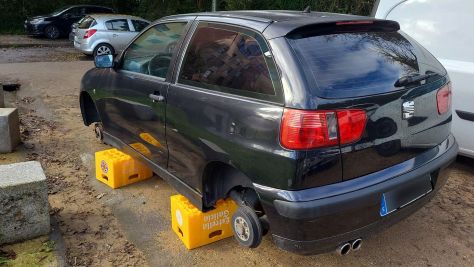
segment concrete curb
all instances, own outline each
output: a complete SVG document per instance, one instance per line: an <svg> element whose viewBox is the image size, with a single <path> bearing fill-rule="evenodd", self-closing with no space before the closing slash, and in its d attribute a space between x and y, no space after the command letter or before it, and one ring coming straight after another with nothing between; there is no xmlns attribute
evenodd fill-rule
<svg viewBox="0 0 474 267"><path fill-rule="evenodd" d="M0 49L5 48L32 48L39 47L37 48L46 47L56 48L59 47L67 47L71 46L72 48L72 43L68 45L67 43L60 43L54 44L56 43L48 44L38 44L32 43L34 44L0 44Z"/></svg>
<svg viewBox="0 0 474 267"><path fill-rule="evenodd" d="M59 267L63 267L68 266L67 262L66 253L66 249L63 237L61 234L60 228L58 223L54 217L55 216L51 216L50 218L51 222L51 231L49 236L50 240L54 242L55 246L54 254L57 260Z"/></svg>

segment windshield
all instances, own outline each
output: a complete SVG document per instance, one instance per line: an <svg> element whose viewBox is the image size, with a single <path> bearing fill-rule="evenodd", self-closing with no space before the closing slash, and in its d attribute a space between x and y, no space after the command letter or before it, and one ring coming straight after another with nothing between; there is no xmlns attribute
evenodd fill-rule
<svg viewBox="0 0 474 267"><path fill-rule="evenodd" d="M70 8L70 6L65 6L67 7L62 7L52 12L51 15L54 16L60 15L62 12Z"/></svg>
<svg viewBox="0 0 474 267"><path fill-rule="evenodd" d="M352 33L334 34L293 39L288 39L295 52L302 63L310 83L315 84L314 89L318 91L316 95L325 98L354 97L384 93L401 89L394 86L395 82L401 77L419 73L423 74L433 72L444 75L444 69L433 56L414 42L410 42L406 37L398 32L356 32Z"/></svg>

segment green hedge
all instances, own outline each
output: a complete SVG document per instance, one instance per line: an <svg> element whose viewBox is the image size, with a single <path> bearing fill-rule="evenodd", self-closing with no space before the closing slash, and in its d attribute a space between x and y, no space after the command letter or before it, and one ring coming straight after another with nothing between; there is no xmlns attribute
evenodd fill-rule
<svg viewBox="0 0 474 267"><path fill-rule="evenodd" d="M203 11L211 11L211 0L50 0L46 1L32 0L0 0L0 33L23 33L23 22L27 16L31 16L49 13L63 6L74 4L95 4L113 7L120 13L132 14L140 16L150 20L154 20L166 15L184 13ZM315 0L311 1L305 0L218 0L218 10L266 9L279 9L302 10L309 5L316 11L321 11L356 14L363 15L368 15L373 7L374 0Z"/></svg>

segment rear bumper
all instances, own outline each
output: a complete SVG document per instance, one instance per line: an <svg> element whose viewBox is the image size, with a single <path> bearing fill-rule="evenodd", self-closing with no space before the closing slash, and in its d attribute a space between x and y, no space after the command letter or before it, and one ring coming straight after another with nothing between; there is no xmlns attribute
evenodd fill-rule
<svg viewBox="0 0 474 267"><path fill-rule="evenodd" d="M453 136L449 136L443 143L413 159L372 174L335 184L297 191L286 191L255 185L270 223L271 232L276 245L283 249L300 254L313 254L322 253L334 250L339 245L345 242L359 238L366 238L371 234L389 226L408 216L426 204L445 183L448 177L446 168L456 157L459 148ZM402 188L410 188L409 185L427 175L431 176L432 191L413 202L385 216L380 216L380 204L383 193Z"/></svg>
<svg viewBox="0 0 474 267"><path fill-rule="evenodd" d="M88 55L92 55L93 53L93 48L92 48L90 43L85 41L84 41L81 43L80 43L75 40L74 41L74 46L75 48L83 53Z"/></svg>

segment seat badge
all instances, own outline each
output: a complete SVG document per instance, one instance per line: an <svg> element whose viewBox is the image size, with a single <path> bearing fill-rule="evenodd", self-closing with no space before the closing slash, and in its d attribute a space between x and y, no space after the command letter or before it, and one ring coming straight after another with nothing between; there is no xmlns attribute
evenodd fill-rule
<svg viewBox="0 0 474 267"><path fill-rule="evenodd" d="M415 106L414 101L407 101L402 104L402 118L406 120L414 116L415 112Z"/></svg>

